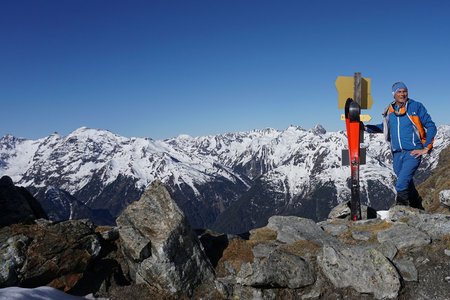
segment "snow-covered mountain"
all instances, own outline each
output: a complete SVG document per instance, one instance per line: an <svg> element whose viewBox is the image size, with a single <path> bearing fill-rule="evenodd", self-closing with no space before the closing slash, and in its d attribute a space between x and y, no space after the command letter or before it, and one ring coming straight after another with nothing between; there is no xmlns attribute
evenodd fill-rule
<svg viewBox="0 0 450 300"><path fill-rule="evenodd" d="M194 227L212 227L222 231L237 232L264 224L269 216L275 214L295 214L322 220L336 203L349 199L350 193L348 186L349 168L341 166L341 150L347 145L345 132L327 132L319 125L309 131L292 125L285 130L268 129L211 136L193 137L183 135L167 140L154 140L146 138L126 138L104 130L80 128L65 137L55 134L36 140L21 139L8 135L0 139L0 176L7 175L17 184L27 187L47 207L59 207L59 218L76 217L88 217L99 223L112 223L125 206L138 199L147 185L158 178L166 184L175 200L185 212ZM382 135L366 134L364 144L367 148L367 165L361 166L360 179L362 201L376 208L386 208L393 200L391 157L389 147L384 141ZM450 126L439 126L433 154L425 158L422 164L422 177L435 167L439 152L449 144Z"/></svg>

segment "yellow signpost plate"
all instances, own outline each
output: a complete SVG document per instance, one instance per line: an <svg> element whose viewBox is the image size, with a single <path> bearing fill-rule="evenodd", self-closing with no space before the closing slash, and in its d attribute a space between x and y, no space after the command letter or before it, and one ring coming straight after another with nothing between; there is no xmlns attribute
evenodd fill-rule
<svg viewBox="0 0 450 300"><path fill-rule="evenodd" d="M335 85L338 92L338 109L345 109L345 103L348 98L354 98L354 77L350 76L338 76L335 82ZM371 82L370 78L361 78L361 104L360 102L361 109L370 109L373 103L373 99L370 92Z"/></svg>
<svg viewBox="0 0 450 300"><path fill-rule="evenodd" d="M365 114L361 114L360 117L360 121L364 122L368 122L372 119L370 115ZM345 115L343 114L341 114L341 120L345 121Z"/></svg>

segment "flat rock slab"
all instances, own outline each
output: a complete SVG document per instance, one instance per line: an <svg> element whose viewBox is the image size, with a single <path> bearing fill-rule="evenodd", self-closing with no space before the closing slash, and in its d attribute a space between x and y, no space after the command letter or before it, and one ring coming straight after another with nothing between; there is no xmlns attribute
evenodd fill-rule
<svg viewBox="0 0 450 300"><path fill-rule="evenodd" d="M396 269L383 254L374 249L369 249L362 247L348 247L324 246L321 254L318 258L318 262L323 273L331 282L336 288L345 288L349 287L354 289L360 293L373 294L376 299L392 299L397 297L400 287L400 277Z"/></svg>
<svg viewBox="0 0 450 300"><path fill-rule="evenodd" d="M409 226L405 224L396 224L388 229L378 233L377 238L380 243L388 241L392 242L396 247L398 249L413 247L419 247L424 246L430 244L431 240L429 235L413 227Z"/></svg>

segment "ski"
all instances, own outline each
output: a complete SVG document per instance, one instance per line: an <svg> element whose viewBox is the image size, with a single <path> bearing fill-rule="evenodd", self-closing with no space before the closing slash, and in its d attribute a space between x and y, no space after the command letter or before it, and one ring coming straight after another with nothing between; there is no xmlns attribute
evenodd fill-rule
<svg viewBox="0 0 450 300"><path fill-rule="evenodd" d="M359 179L360 155L360 143L361 141L360 136L361 132L360 123L360 115L361 109L359 104L351 98L348 98L345 104L345 116L348 144L348 159L351 171L351 219L354 221L361 220L360 190Z"/></svg>

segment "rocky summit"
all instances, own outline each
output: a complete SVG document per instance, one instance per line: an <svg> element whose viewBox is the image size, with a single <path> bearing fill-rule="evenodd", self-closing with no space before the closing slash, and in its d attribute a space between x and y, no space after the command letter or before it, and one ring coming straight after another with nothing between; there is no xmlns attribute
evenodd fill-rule
<svg viewBox="0 0 450 300"><path fill-rule="evenodd" d="M354 222L342 219L331 219L318 223L299 217L273 216L269 220L268 225L251 231L248 239L231 238L216 268L218 279L230 283L232 287L233 295L243 299L391 299L447 299L450 294L450 216L442 214L429 214L415 209L399 206L389 209L389 216L387 220L377 219L362 220Z"/></svg>
<svg viewBox="0 0 450 300"><path fill-rule="evenodd" d="M352 222L345 218L345 206L332 212L327 220L317 223L312 220L295 216L271 216L266 225L239 235L217 233L210 230L192 230L184 214L161 182L156 181L147 189L139 200L129 205L118 218L116 227L95 227L90 221L82 220L54 223L41 218L0 228L0 287L18 286L32 288L46 285L54 287L73 295L88 295L110 299L402 299L447 299L450 294L450 215L444 210L439 213L431 213L403 206L394 206L387 213L386 219L376 218ZM0 289L0 296L8 297L5 290Z"/></svg>

